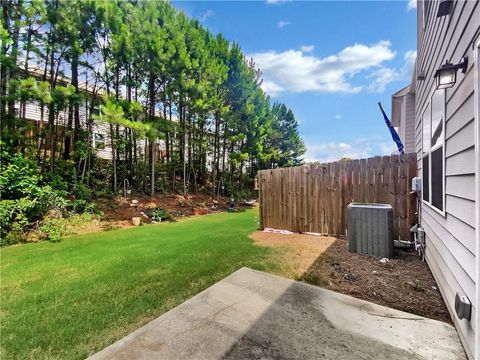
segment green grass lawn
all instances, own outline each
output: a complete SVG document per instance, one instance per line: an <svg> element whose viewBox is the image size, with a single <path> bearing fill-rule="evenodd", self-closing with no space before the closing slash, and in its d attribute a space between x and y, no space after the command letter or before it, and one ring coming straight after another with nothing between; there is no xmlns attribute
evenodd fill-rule
<svg viewBox="0 0 480 360"><path fill-rule="evenodd" d="M269 255L272 250L255 246L247 235L257 228L258 210L250 210L240 213L224 213L190 218L174 223L154 225L69 237L58 243L45 243L29 244L1 249L1 358L59 358L83 358L99 350L189 298L243 266L247 266L262 270L274 270L277 266Z"/></svg>

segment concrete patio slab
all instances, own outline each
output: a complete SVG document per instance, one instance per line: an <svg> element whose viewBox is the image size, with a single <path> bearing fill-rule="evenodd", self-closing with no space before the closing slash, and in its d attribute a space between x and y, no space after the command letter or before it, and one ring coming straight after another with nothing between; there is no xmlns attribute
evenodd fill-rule
<svg viewBox="0 0 480 360"><path fill-rule="evenodd" d="M92 360L111 359L340 359L465 359L464 351L454 328L448 324L388 308L324 289L246 268L242 268L199 294L91 357Z"/></svg>

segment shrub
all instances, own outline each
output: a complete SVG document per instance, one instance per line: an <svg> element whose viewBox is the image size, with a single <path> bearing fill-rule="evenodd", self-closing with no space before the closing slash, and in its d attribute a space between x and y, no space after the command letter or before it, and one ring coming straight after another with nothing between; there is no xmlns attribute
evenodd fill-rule
<svg viewBox="0 0 480 360"><path fill-rule="evenodd" d="M73 187L73 195L74 195L76 199L82 200L86 200L90 199L90 190L85 184L80 182L76 182Z"/></svg>
<svg viewBox="0 0 480 360"><path fill-rule="evenodd" d="M102 213L95 202L91 202L90 203L85 200L81 199L77 199L70 202L70 206L71 210L72 211L77 214L81 214L82 213L99 215L103 214Z"/></svg>
<svg viewBox="0 0 480 360"><path fill-rule="evenodd" d="M8 229L10 224L11 224L15 214L16 206L16 201L14 200L1 200L0 203L0 229L2 237L6 233L6 229Z"/></svg>
<svg viewBox="0 0 480 360"><path fill-rule="evenodd" d="M72 188L77 200L69 201L67 197L68 182L58 173L52 174L48 173L44 178L39 174L35 164L17 153L12 155L7 152L2 152L0 164L0 190L2 198L0 202L0 246L26 241L28 233L32 231L35 224L41 224L36 234L38 238L56 242L60 240L61 236L65 233L70 221L65 219L70 218L69 209L78 214L83 213L97 215L101 213L96 204L87 202L89 195L89 190L83 183L75 183ZM61 169L73 166L67 162L59 162ZM49 181L49 185L43 185L45 179ZM0 142L0 147L4 143Z"/></svg>
<svg viewBox="0 0 480 360"><path fill-rule="evenodd" d="M86 214L101 215L103 214L101 210L99 209L97 204L93 202L90 202L85 205L84 211Z"/></svg>
<svg viewBox="0 0 480 360"><path fill-rule="evenodd" d="M160 222L163 220L171 220L173 217L171 213L166 210L158 208L152 211L152 216L151 216L154 221Z"/></svg>
<svg viewBox="0 0 480 360"><path fill-rule="evenodd" d="M41 240L47 240L51 242L59 242L64 234L66 229L66 224L63 218L54 217L54 216L50 217L47 215L39 229L40 235Z"/></svg>
<svg viewBox="0 0 480 360"><path fill-rule="evenodd" d="M93 223L98 223L98 216L94 214L90 214L86 213L82 214L74 214L68 217L63 217L61 213L53 211L50 211L44 219L35 235L40 240L47 240L51 242L57 242L61 241L62 236L73 234L82 229L89 226Z"/></svg>
<svg viewBox="0 0 480 360"><path fill-rule="evenodd" d="M3 199L17 199L28 196L38 190L38 184L40 180L40 176L38 175L34 164L19 154L12 155L10 156L2 154L2 159L0 169L0 192Z"/></svg>
<svg viewBox="0 0 480 360"><path fill-rule="evenodd" d="M29 226L32 215L36 213L36 209L37 203L36 199L22 198L18 200L4 200L0 201L0 235L1 239L0 246L13 244L26 241L25 229Z"/></svg>
<svg viewBox="0 0 480 360"><path fill-rule="evenodd" d="M50 209L54 209L62 212L66 211L67 206L71 204L65 197L67 193L60 191L52 189L48 184L38 189L36 195L35 193L31 195L37 197L39 205L39 211L43 213Z"/></svg>

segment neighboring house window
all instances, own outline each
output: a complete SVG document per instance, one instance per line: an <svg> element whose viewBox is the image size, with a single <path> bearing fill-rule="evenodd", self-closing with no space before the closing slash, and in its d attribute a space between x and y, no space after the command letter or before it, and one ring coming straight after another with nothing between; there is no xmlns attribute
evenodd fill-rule
<svg viewBox="0 0 480 360"><path fill-rule="evenodd" d="M99 105L95 105L91 110L91 112L90 116L92 117L93 115L97 116L100 115L100 109Z"/></svg>
<svg viewBox="0 0 480 360"><path fill-rule="evenodd" d="M94 144L94 148L97 149L105 149L105 134L96 132L94 132L93 136Z"/></svg>
<svg viewBox="0 0 480 360"><path fill-rule="evenodd" d="M443 212L444 208L444 156L445 128L444 124L445 120L445 90L436 90L432 95L430 104L427 107L422 118L423 135L422 140L423 144L422 161L422 167L423 189L422 199L427 203L441 212Z"/></svg>

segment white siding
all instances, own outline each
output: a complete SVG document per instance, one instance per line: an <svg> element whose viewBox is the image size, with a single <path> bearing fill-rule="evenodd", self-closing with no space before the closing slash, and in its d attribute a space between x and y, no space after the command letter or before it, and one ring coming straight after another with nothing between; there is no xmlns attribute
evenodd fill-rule
<svg viewBox="0 0 480 360"><path fill-rule="evenodd" d="M401 139L404 146L404 151L407 153L414 153L416 144L415 139L415 94L411 91L411 87L409 85L392 96L392 123L397 127L397 131Z"/></svg>
<svg viewBox="0 0 480 360"><path fill-rule="evenodd" d="M415 94L407 94L405 97L405 120L404 143L406 153L411 153L415 152Z"/></svg>
<svg viewBox="0 0 480 360"><path fill-rule="evenodd" d="M97 149L97 156L103 159L111 160L112 158L110 130L109 125L105 123L93 122L92 127L92 132L97 132L105 135L105 149ZM25 103L25 119L37 122L48 123L48 106L43 106L43 115L41 105L37 102L34 101ZM88 115L88 104L82 104L79 108L80 122L82 126L86 126ZM56 121L56 125L66 125L68 120L68 110L64 110L59 113L59 117ZM145 139L137 139L137 148L138 154L143 155L145 150ZM18 111L24 111L20 107L20 103L16 103L15 106ZM92 144L94 147L93 138L91 138ZM162 148L165 148L164 144Z"/></svg>
<svg viewBox="0 0 480 360"><path fill-rule="evenodd" d="M480 28L480 7L478 1L455 1L450 15L439 18L436 17L438 2L432 2L429 16L424 30L422 2L418 2L417 13L418 38L417 51L417 72L424 72L426 76L424 81L416 81L415 134L418 168L421 177L422 131L421 117L435 87L433 74L447 59L457 64L464 55L469 57L469 67L465 74L458 72L456 85L446 91L445 158L445 216L423 203L421 207L421 223L427 234L426 251L426 258L439 286L469 357L473 358L475 351L475 331L478 311L476 298L478 282L475 271L477 259L475 240L475 191L479 191L475 186L475 145L474 128L475 124L474 103L474 86L473 51L472 44ZM471 320L459 320L454 311L454 301L456 292L462 292L467 295L474 306Z"/></svg>

